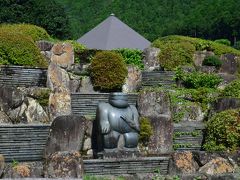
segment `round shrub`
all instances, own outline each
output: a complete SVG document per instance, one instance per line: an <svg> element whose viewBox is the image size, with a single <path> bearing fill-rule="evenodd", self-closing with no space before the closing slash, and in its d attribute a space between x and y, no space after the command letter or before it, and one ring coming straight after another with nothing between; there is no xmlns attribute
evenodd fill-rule
<svg viewBox="0 0 240 180"><path fill-rule="evenodd" d="M209 151L221 151L228 150L233 151L240 147L240 114L239 110L234 110L230 109L232 110L221 111L223 112L218 113L211 118L207 123L207 126L206 131L207 129L206 143L204 144L204 148Z"/></svg>
<svg viewBox="0 0 240 180"><path fill-rule="evenodd" d="M140 120L140 131L139 140L143 145L147 145L150 139L150 138L153 134L153 128L149 119L145 117L141 117Z"/></svg>
<svg viewBox="0 0 240 180"><path fill-rule="evenodd" d="M4 24L0 26L0 30L3 31L7 32L20 33L26 36L30 36L34 41L43 40L49 40L50 38L50 37L46 30L40 27L34 25L28 24Z"/></svg>
<svg viewBox="0 0 240 180"><path fill-rule="evenodd" d="M41 67L47 67L47 63L46 61L41 54L39 50L32 39L28 36L26 36L20 33L14 33L3 31L2 32L0 28L0 64L22 65L26 66Z"/></svg>
<svg viewBox="0 0 240 180"><path fill-rule="evenodd" d="M226 97L235 97L240 98L240 80L236 80L234 81L233 81L225 87L221 94L221 96Z"/></svg>
<svg viewBox="0 0 240 180"><path fill-rule="evenodd" d="M101 51L103 52L98 52L93 58L91 63L91 67L90 67L93 84L96 89L105 90L109 91L120 90L124 82L127 75L127 69L122 56L117 53L112 52L108 51Z"/></svg>
<svg viewBox="0 0 240 180"><path fill-rule="evenodd" d="M216 56L210 56L208 57L207 57L204 59L202 64L208 66L215 66L216 68L220 68L222 64L222 61Z"/></svg>
<svg viewBox="0 0 240 180"><path fill-rule="evenodd" d="M218 39L213 42L215 42L229 46L231 46L231 41L230 41L227 39Z"/></svg>

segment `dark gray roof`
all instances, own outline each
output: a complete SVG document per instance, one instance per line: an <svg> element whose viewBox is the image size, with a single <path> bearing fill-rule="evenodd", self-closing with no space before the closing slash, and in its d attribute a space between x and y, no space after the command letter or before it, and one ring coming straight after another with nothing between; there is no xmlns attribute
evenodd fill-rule
<svg viewBox="0 0 240 180"><path fill-rule="evenodd" d="M150 46L150 42L139 34L124 23L117 18L112 14L112 15L98 25L90 31L77 40L79 43L84 44L87 48L94 49L108 50L120 48L127 48L138 49L142 50Z"/></svg>

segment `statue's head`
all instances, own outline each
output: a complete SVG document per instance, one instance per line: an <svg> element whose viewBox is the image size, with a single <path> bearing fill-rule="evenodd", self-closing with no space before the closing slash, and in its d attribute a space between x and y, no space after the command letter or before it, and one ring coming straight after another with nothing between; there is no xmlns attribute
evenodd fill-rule
<svg viewBox="0 0 240 180"><path fill-rule="evenodd" d="M110 93L109 98L109 102L112 106L120 108L123 108L128 107L128 95L125 93L117 92L113 92L115 93Z"/></svg>

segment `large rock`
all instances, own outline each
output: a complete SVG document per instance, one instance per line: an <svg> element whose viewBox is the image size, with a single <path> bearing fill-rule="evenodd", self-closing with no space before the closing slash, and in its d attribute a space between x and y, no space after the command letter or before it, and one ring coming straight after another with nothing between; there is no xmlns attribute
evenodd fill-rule
<svg viewBox="0 0 240 180"><path fill-rule="evenodd" d="M74 62L74 51L72 45L68 43L58 43L53 46L51 52L52 50L51 62L55 62L56 63L63 68L70 68L71 66Z"/></svg>
<svg viewBox="0 0 240 180"><path fill-rule="evenodd" d="M212 56L215 54L211 51L196 51L194 54L193 59L194 65L198 67L203 65L202 64L202 63L204 59L210 56Z"/></svg>
<svg viewBox="0 0 240 180"><path fill-rule="evenodd" d="M221 56L220 59L222 62L223 63L220 69L220 73L235 74L237 73L239 68L240 62L240 57L237 56L232 54L225 54Z"/></svg>
<svg viewBox="0 0 240 180"><path fill-rule="evenodd" d="M209 162L207 163L199 169L200 174L201 173L205 173L211 175L227 173L233 173L235 170L234 166L226 159L222 158L223 157L220 157L213 159Z"/></svg>
<svg viewBox="0 0 240 180"><path fill-rule="evenodd" d="M123 90L123 92L128 93L135 92L140 89L141 85L142 77L141 71L138 67L131 65L133 66L128 66L128 76L125 81L125 83L122 88Z"/></svg>
<svg viewBox="0 0 240 180"><path fill-rule="evenodd" d="M80 87L79 92L83 94L96 93L96 91L94 91L94 89L93 85L89 76L82 76L81 80L81 84Z"/></svg>
<svg viewBox="0 0 240 180"><path fill-rule="evenodd" d="M68 152L69 151L64 151L62 152L57 152L50 155L46 160L44 168L45 169L44 173L44 177L47 178L81 178L82 176L83 171L82 164L82 160L80 155L78 151L74 151Z"/></svg>
<svg viewBox="0 0 240 180"><path fill-rule="evenodd" d="M212 105L213 108L212 109L213 112L219 112L229 109L236 109L240 108L240 98L226 97L222 97L224 98L220 98L215 101Z"/></svg>
<svg viewBox="0 0 240 180"><path fill-rule="evenodd" d="M25 163L9 164L8 165L5 170L4 177L5 178L15 179L16 178L39 178L43 177L43 166L42 162L23 162Z"/></svg>
<svg viewBox="0 0 240 180"><path fill-rule="evenodd" d="M7 111L10 109L13 109L19 107L23 103L24 97L20 90L14 87L6 86L2 85L1 87L0 85L0 110Z"/></svg>
<svg viewBox="0 0 240 180"><path fill-rule="evenodd" d="M52 48L54 44L51 42L43 40L39 40L41 41L37 41L36 43L38 47L41 51L50 51Z"/></svg>
<svg viewBox="0 0 240 180"><path fill-rule="evenodd" d="M58 151L81 151L83 147L84 136L86 128L87 122L87 120L83 117L70 115L72 116L61 116L56 118L53 122L50 128L50 133L46 144L45 153L45 158L49 155Z"/></svg>
<svg viewBox="0 0 240 180"><path fill-rule="evenodd" d="M55 92L70 91L70 79L68 74L66 70L63 69L55 63L50 63L49 67L48 68L47 84L50 89Z"/></svg>
<svg viewBox="0 0 240 180"><path fill-rule="evenodd" d="M197 172L197 171L199 167L197 163L194 159L192 152L188 151L183 151L185 152L176 152L172 154L172 158L170 164L170 173L173 174L191 174Z"/></svg>
<svg viewBox="0 0 240 180"><path fill-rule="evenodd" d="M147 71L159 70L160 68L159 60L158 59L158 55L160 51L160 49L158 48L152 47L148 47L150 48L146 48L143 52L143 56L144 56L143 60L144 66L144 70Z"/></svg>
<svg viewBox="0 0 240 180"><path fill-rule="evenodd" d="M0 112L0 123L11 123L11 119L7 116L5 112L1 111Z"/></svg>
<svg viewBox="0 0 240 180"><path fill-rule="evenodd" d="M5 167L5 160L4 156L0 154L0 177L1 177Z"/></svg>
<svg viewBox="0 0 240 180"><path fill-rule="evenodd" d="M42 107L35 99L31 98L28 97L27 100L27 110L26 108L25 113L27 120L28 123L47 123L49 122L49 118L48 116Z"/></svg>
<svg viewBox="0 0 240 180"><path fill-rule="evenodd" d="M172 122L170 108L170 102L169 97L167 93L163 91L157 92L144 91L139 95L138 104L138 110L141 117L146 117L150 119L152 127L153 127L153 134L150 138L150 140L148 144L148 152L151 154L155 154L168 153L172 151L173 128L173 124Z"/></svg>

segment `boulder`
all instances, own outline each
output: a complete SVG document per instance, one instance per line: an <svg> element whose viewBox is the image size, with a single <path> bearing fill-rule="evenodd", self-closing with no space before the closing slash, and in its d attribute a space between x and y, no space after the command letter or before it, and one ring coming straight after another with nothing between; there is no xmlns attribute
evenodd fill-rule
<svg viewBox="0 0 240 180"><path fill-rule="evenodd" d="M70 91L70 79L68 74L66 70L63 69L55 63L50 63L49 68L48 66L47 85L51 90L55 92Z"/></svg>
<svg viewBox="0 0 240 180"><path fill-rule="evenodd" d="M83 145L85 130L87 129L86 124L87 126L87 121L84 117L80 116L76 116L71 115L67 116L60 116L55 119L54 120L51 125L50 129L50 133L46 144L45 151L45 157L49 156L49 155L58 151L80 151L83 149Z"/></svg>
<svg viewBox="0 0 240 180"><path fill-rule="evenodd" d="M45 171L44 172L44 177L47 178L81 178L82 176L83 171L82 164L82 160L80 155L78 151L73 151L69 152L67 151L63 151L61 152L56 152L52 154L46 159L44 167Z"/></svg>
<svg viewBox="0 0 240 180"><path fill-rule="evenodd" d="M170 165L170 170L168 171L172 174L191 174L196 173L199 167L197 163L194 159L192 152L188 151L184 151L182 152L176 152L172 154L172 158L169 167Z"/></svg>
<svg viewBox="0 0 240 180"><path fill-rule="evenodd" d="M168 153L172 151L173 128L173 123L172 123L170 107L170 102L169 97L167 93L163 91L158 92L144 91L139 95L138 102L138 111L140 116L149 118L152 126L153 128L153 134L150 138L150 140L148 144L148 153L153 154L155 154Z"/></svg>
<svg viewBox="0 0 240 180"><path fill-rule="evenodd" d="M71 97L69 92L67 91L62 91L64 92L60 92L52 93L50 94L49 103L50 118L53 120L55 118L59 116L68 115L72 114L71 113Z"/></svg>
<svg viewBox="0 0 240 180"><path fill-rule="evenodd" d="M237 56L233 54L225 54L221 56L220 59L222 61L222 65L220 69L220 73L235 74L237 73L239 68L240 62L240 57Z"/></svg>
<svg viewBox="0 0 240 180"><path fill-rule="evenodd" d="M72 93L76 92L79 92L81 83L81 77L72 73L69 73L70 82L69 86L70 92L74 92Z"/></svg>
<svg viewBox="0 0 240 180"><path fill-rule="evenodd" d="M216 157L218 158L213 159L200 168L199 171L201 173L203 173L211 175L227 173L233 173L235 170L234 166L226 159L225 159L221 157Z"/></svg>
<svg viewBox="0 0 240 180"><path fill-rule="evenodd" d="M60 67L65 68L70 68L71 66L74 62L74 50L71 44L67 43L57 43L56 45L55 43L51 50L52 51L51 62L54 62L60 66Z"/></svg>
<svg viewBox="0 0 240 180"><path fill-rule="evenodd" d="M144 49L143 53L144 59L143 57L144 69L146 71L151 71L158 70L160 69L160 65L158 59L158 55L160 51L160 49L158 48L153 47L149 47L149 48Z"/></svg>
<svg viewBox="0 0 240 180"><path fill-rule="evenodd" d="M28 97L27 100L27 110L26 108L25 113L27 120L28 123L47 123L49 122L49 118L48 116L42 107L35 99L31 98Z"/></svg>
<svg viewBox="0 0 240 180"><path fill-rule="evenodd" d="M0 154L0 177L1 177L5 168L5 160L4 156Z"/></svg>
<svg viewBox="0 0 240 180"><path fill-rule="evenodd" d="M215 54L211 51L196 51L194 54L193 59L194 65L198 67L201 66L202 66L203 60L207 57L212 56Z"/></svg>
<svg viewBox="0 0 240 180"><path fill-rule="evenodd" d="M41 41L37 41L36 43L38 47L41 51L50 51L52 48L54 44L51 42L43 40L39 40Z"/></svg>
<svg viewBox="0 0 240 180"><path fill-rule="evenodd" d="M135 92L140 89L141 85L142 77L141 71L138 67L131 65L133 66L128 66L128 77L126 79L124 84L122 88L123 92L128 93Z"/></svg>
<svg viewBox="0 0 240 180"><path fill-rule="evenodd" d="M240 98L228 97L224 97L222 98L218 98L212 105L212 111L215 112L219 112L230 109L236 109L240 108Z"/></svg>
<svg viewBox="0 0 240 180"><path fill-rule="evenodd" d="M11 123L11 119L7 116L5 112L1 111L0 112L0 124L5 123Z"/></svg>
<svg viewBox="0 0 240 180"><path fill-rule="evenodd" d="M79 92L83 94L94 93L96 93L96 91L94 91L94 88L92 84L91 80L89 76L82 76L81 79L81 83L80 87Z"/></svg>
<svg viewBox="0 0 240 180"><path fill-rule="evenodd" d="M13 123L27 123L27 119L25 115L25 111L27 108L27 106L25 102L21 104L21 106L14 109L11 109L6 112L6 113Z"/></svg>
<svg viewBox="0 0 240 180"><path fill-rule="evenodd" d="M7 111L10 109L13 109L19 107L23 103L24 99L24 97L20 90L16 89L18 88L7 86L1 85L0 88L0 110Z"/></svg>
<svg viewBox="0 0 240 180"><path fill-rule="evenodd" d="M42 162L23 162L25 163L9 164L7 166L4 174L4 178L8 178L12 179L19 178L41 178L43 175L43 166Z"/></svg>

